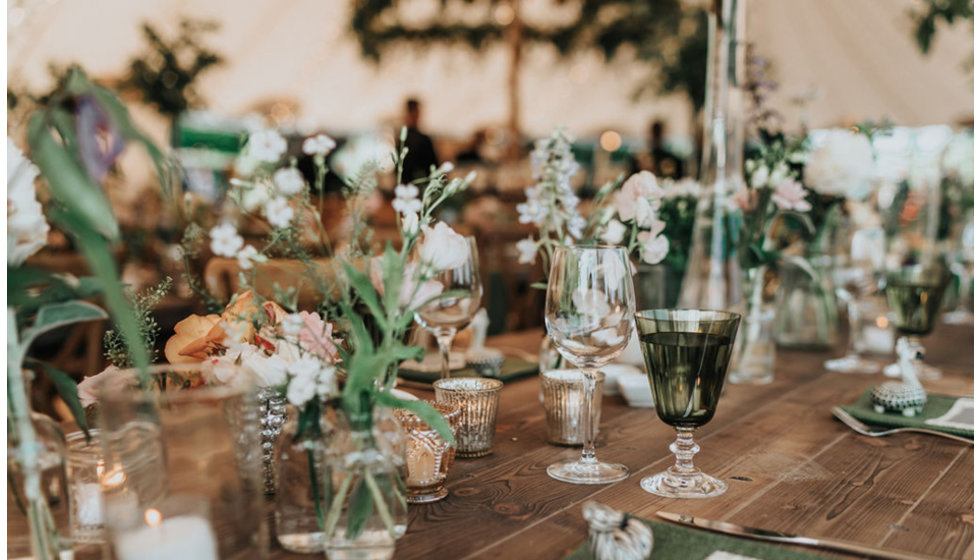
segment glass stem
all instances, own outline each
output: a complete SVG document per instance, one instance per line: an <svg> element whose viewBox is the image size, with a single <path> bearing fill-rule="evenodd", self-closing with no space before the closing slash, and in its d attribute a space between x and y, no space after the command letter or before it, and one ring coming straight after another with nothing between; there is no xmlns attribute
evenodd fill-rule
<svg viewBox="0 0 980 560"><path fill-rule="evenodd" d="M701 472L693 463L693 458L696 453L700 451L700 447L693 440L694 428L688 428L676 427L677 436L676 441L672 443L669 448L675 455L675 465L669 469L673 474L688 475L692 475Z"/></svg>
<svg viewBox="0 0 980 560"><path fill-rule="evenodd" d="M594 397L598 378L596 369L591 368L589 369L581 369L584 376L584 389L582 393L583 402L580 408L582 416L583 438L583 446L580 462L587 464L596 464L595 450L595 446L598 430L598 426L594 425L595 416L593 409Z"/></svg>
<svg viewBox="0 0 980 560"><path fill-rule="evenodd" d="M435 333L439 347L441 356L441 378L446 379L450 377L450 370L449 365L450 353L456 329L452 328L440 328Z"/></svg>
<svg viewBox="0 0 980 560"><path fill-rule="evenodd" d="M852 296L846 300L846 308L848 316L848 346L845 353L845 357L857 357L856 348L856 342L859 334L858 332L860 324L859 317L859 311L856 298Z"/></svg>

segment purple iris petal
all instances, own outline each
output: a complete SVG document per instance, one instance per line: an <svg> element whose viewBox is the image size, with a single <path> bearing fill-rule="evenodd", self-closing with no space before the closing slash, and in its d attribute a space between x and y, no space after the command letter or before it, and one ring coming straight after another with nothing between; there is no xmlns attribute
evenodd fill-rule
<svg viewBox="0 0 980 560"><path fill-rule="evenodd" d="M105 112L92 97L85 96L78 99L76 118L77 132L79 151L82 163L86 171L93 180L100 184L105 178L110 168L124 148L124 140Z"/></svg>

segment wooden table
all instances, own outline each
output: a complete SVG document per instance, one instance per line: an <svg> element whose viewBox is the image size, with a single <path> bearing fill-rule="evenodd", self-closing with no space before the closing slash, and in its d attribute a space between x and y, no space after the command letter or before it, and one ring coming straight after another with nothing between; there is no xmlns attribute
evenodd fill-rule
<svg viewBox="0 0 980 560"><path fill-rule="evenodd" d="M877 439L857 435L831 416L831 406L853 402L870 384L884 380L883 376L835 374L822 369L823 361L840 353L804 353L778 351L773 384L762 386L728 385L714 419L695 435L702 448L694 464L729 483L726 494L707 500L680 500L657 497L640 490L639 479L663 470L674 461L667 447L673 439L671 429L660 421L652 409L629 408L619 396L604 399L598 455L605 459L626 464L633 472L627 480L607 486L578 486L549 479L544 469L558 458L576 457L580 450L547 445L543 409L538 400L538 376L507 384L502 391L494 453L484 458L457 461L450 474L449 497L435 504L410 506L408 532L397 544L396 559L450 558L559 559L576 548L587 535L581 504L591 499L637 515L652 517L659 509L818 537L825 536L945 558L973 558L973 447L931 435L903 434ZM944 379L925 384L928 391L960 395L973 395L973 328L940 326L925 342L930 363L943 367ZM487 344L536 350L541 333L498 336ZM279 550L273 553L274 559L302 558Z"/></svg>

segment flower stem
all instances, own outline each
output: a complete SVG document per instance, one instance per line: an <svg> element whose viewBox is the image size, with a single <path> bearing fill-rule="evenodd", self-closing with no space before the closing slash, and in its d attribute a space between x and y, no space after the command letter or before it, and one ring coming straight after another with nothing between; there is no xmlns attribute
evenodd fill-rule
<svg viewBox="0 0 980 560"><path fill-rule="evenodd" d="M318 524L321 528L324 524L324 519L323 508L320 497L318 470L316 464L312 442L307 442L311 445L306 449L308 466L310 474L311 480L313 499L315 506Z"/></svg>

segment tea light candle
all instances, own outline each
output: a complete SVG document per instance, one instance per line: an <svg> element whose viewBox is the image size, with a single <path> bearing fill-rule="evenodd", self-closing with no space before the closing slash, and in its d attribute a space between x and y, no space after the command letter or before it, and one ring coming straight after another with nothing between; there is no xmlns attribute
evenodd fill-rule
<svg viewBox="0 0 980 560"><path fill-rule="evenodd" d="M409 449L406 454L408 475L406 480L406 484L412 486L425 486L430 484L437 479L438 470L437 463L441 458L442 454L441 451L437 457L431 448L410 437L407 444Z"/></svg>
<svg viewBox="0 0 980 560"><path fill-rule="evenodd" d="M212 530L208 521L202 517L187 515L163 519L160 512L155 509L148 509L145 515L147 526L121 535L115 540L115 549L119 560L217 560L217 544Z"/></svg>

